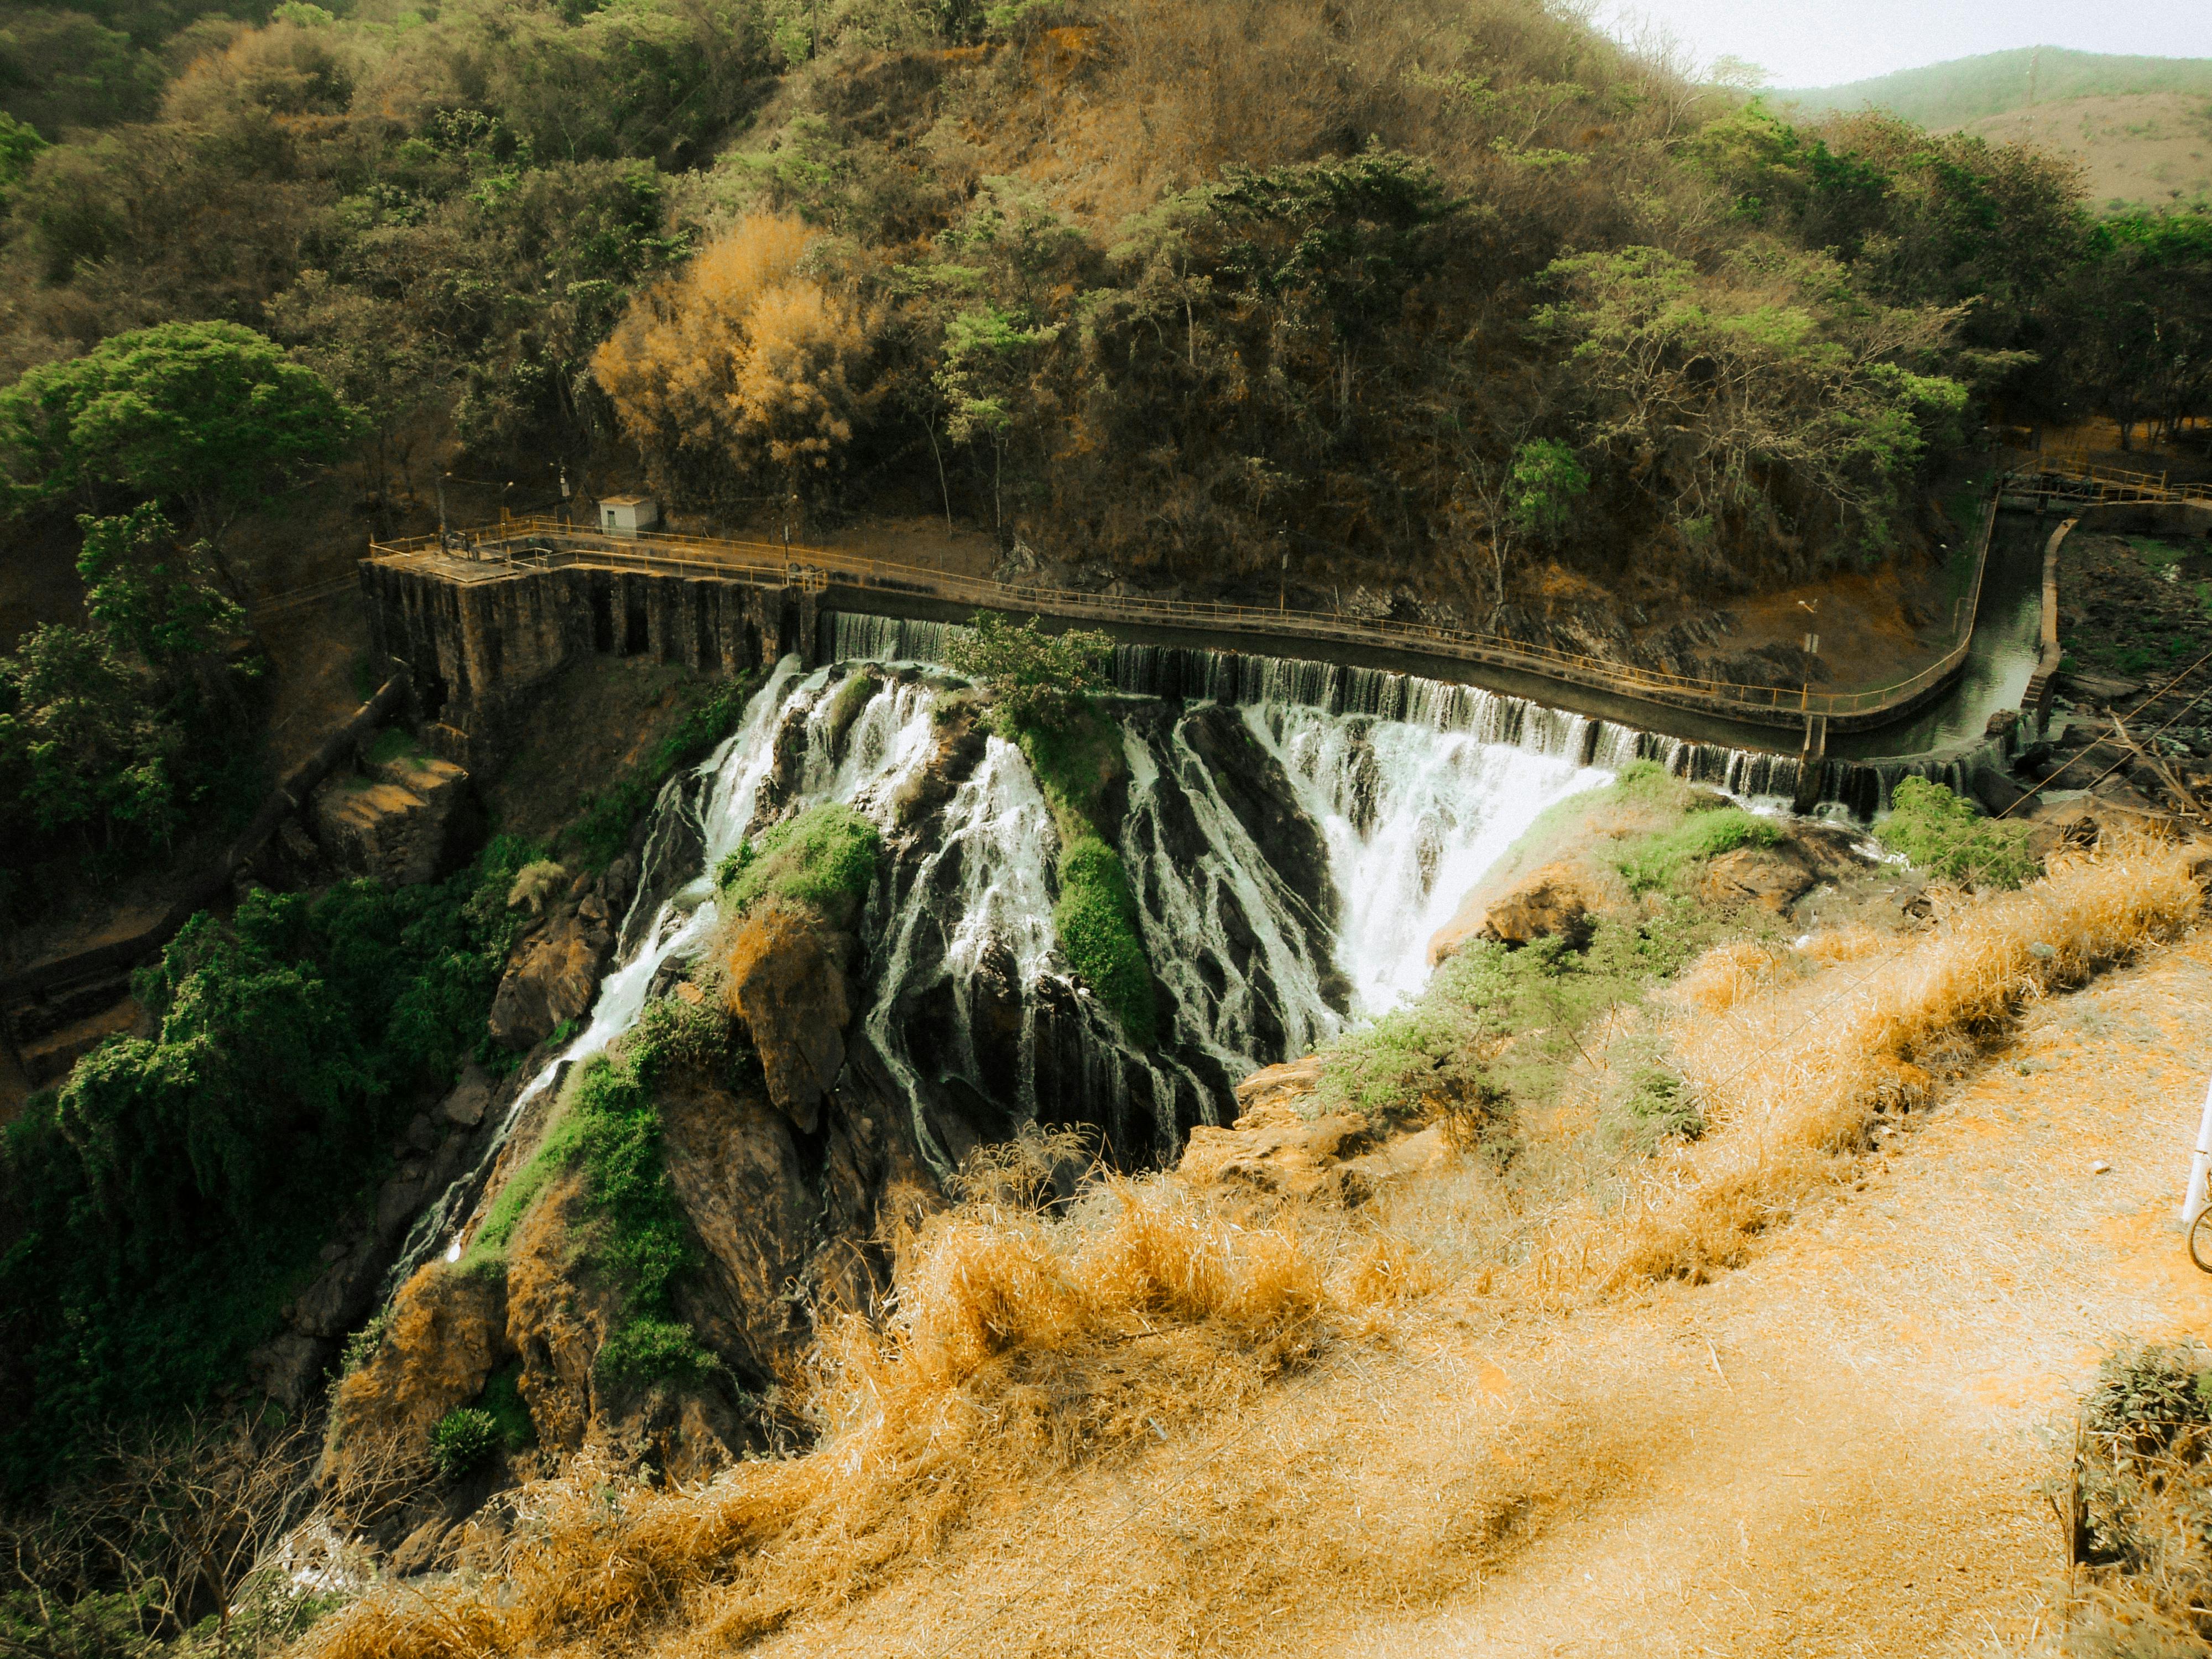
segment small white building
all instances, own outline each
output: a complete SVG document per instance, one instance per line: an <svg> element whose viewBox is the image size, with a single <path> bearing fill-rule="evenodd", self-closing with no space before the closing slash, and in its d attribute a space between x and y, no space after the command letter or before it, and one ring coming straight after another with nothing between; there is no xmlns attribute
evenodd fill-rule
<svg viewBox="0 0 2212 1659"><path fill-rule="evenodd" d="M599 500L599 528L604 532L617 534L630 534L654 528L659 523L659 510L656 498L646 495L619 495Z"/></svg>

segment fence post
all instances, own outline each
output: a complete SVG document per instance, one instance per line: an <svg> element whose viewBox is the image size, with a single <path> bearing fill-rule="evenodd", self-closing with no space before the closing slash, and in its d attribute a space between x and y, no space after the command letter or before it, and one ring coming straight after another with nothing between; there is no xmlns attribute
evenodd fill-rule
<svg viewBox="0 0 2212 1659"><path fill-rule="evenodd" d="M2212 1084L2208 1084L2203 1111L2201 1117L2189 1175L2188 1186L2180 1212L2181 1227L2185 1235L2207 1206L2206 1182L2208 1169L2212 1169Z"/></svg>

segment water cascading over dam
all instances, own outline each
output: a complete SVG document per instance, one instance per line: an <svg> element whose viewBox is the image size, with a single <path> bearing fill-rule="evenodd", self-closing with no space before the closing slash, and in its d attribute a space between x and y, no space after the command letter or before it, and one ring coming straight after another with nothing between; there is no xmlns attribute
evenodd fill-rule
<svg viewBox="0 0 2212 1659"><path fill-rule="evenodd" d="M1111 700L1127 771L1116 799L1121 852L1162 1000L1158 1040L1139 1047L1071 975L1053 925L1058 834L1042 793L1016 745L938 718L951 684L926 665L945 639L911 637L918 625L846 618L837 661L810 672L786 656L710 759L665 787L648 830L641 878L588 1028L519 1096L475 1180L460 1182L418 1227L392 1283L450 1239L529 1101L631 1026L656 988L706 946L717 921L712 872L724 856L775 823L822 801L845 804L878 824L887 852L864 915L854 1042L904 1097L921 1153L942 1174L976 1142L1009 1138L1028 1121L1097 1124L1116 1159L1138 1164L1173 1159L1191 1126L1229 1120L1235 1083L1255 1067L1309 1051L1358 1018L1388 1011L1426 980L1428 941L1480 877L1547 805L1606 780L1637 751L1599 724L1453 686L1447 699L1348 678L1292 695L1182 702L1139 690ZM875 677L857 713L845 691L855 673ZM1161 672L1123 656L1125 682ZM1370 699L1372 709L1330 708L1346 696Z"/></svg>

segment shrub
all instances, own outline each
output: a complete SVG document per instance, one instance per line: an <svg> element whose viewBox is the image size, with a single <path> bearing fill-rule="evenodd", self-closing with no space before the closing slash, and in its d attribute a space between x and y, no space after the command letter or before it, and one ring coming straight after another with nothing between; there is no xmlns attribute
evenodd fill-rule
<svg viewBox="0 0 2212 1659"><path fill-rule="evenodd" d="M2105 1359L2082 1407L2085 1433L2134 1457L2146 1457L2171 1449L2187 1431L2212 1427L2212 1355L2193 1343L2147 1343L2122 1348Z"/></svg>
<svg viewBox="0 0 2212 1659"><path fill-rule="evenodd" d="M700 1380L719 1368L720 1361L699 1343L690 1325L673 1320L643 1316L628 1319L611 1333L600 1349L597 1364L602 1375L615 1383L637 1388L660 1380Z"/></svg>
<svg viewBox="0 0 2212 1659"><path fill-rule="evenodd" d="M463 1407L449 1412L434 1426L431 1433L432 1457L441 1480L457 1481L477 1470L499 1449L502 1438L499 1425L489 1412L473 1407Z"/></svg>
<svg viewBox="0 0 2212 1659"><path fill-rule="evenodd" d="M502 837L471 869L441 884L388 890L374 882L343 883L318 900L254 891L225 926L196 916L133 984L155 1035L113 1041L85 1058L60 1088L34 1098L0 1140L0 1212L12 1218L10 1247L0 1257L0 1303L10 1317L0 1352L0 1485L18 1486L50 1477L92 1423L157 1418L205 1402L270 1333L326 1236L333 1208L370 1182L416 1090L450 1079L482 1033L516 924L503 901L530 848Z"/></svg>
<svg viewBox="0 0 2212 1659"><path fill-rule="evenodd" d="M1735 807L1695 811L1680 823L1638 840L1619 859L1616 866L1633 892L1666 891L1676 889L1693 866L1745 846L1772 846L1781 836L1773 823Z"/></svg>
<svg viewBox="0 0 2212 1659"><path fill-rule="evenodd" d="M1138 928L1136 906L1116 851L1094 837L1086 837L1065 848L1059 865L1060 892L1054 911L1054 923L1068 962L1134 1042L1149 1045L1156 1033L1157 1017L1152 977Z"/></svg>
<svg viewBox="0 0 2212 1659"><path fill-rule="evenodd" d="M2160 1655L2203 1652L2212 1629L2205 1600L2212 1592L2212 1354L2193 1341L2130 1345L2107 1357L2084 1401L2066 1503L2058 1506L2072 1521L2075 1552L2090 1567L2097 1589L2085 1651Z"/></svg>
<svg viewBox="0 0 2212 1659"><path fill-rule="evenodd" d="M1915 776L1899 781L1893 792L1892 812L1875 829L1878 842L1933 875L1966 884L2015 889L2036 872L2037 861L2027 848L2032 827L1984 819L1947 787Z"/></svg>
<svg viewBox="0 0 2212 1659"><path fill-rule="evenodd" d="M506 902L508 908L526 908L532 915L538 915L569 884L569 873L558 862L540 859L531 863L518 872L508 890Z"/></svg>
<svg viewBox="0 0 2212 1659"><path fill-rule="evenodd" d="M848 921L865 900L874 878L882 838L873 823L848 806L824 802L773 827L755 842L746 841L725 858L716 870L716 884L730 915L740 915L763 896L776 896L805 903L838 921Z"/></svg>
<svg viewBox="0 0 2212 1659"><path fill-rule="evenodd" d="M1081 712L1088 699L1108 686L1105 667L1111 659L1112 640L1100 632L1073 630L1050 636L1041 632L1034 618L1018 626L994 613L978 613L968 636L954 638L947 647L950 665L982 683L996 701L990 718L994 729L1007 737L1064 724Z"/></svg>
<svg viewBox="0 0 2212 1659"><path fill-rule="evenodd" d="M1677 1073L1659 1066L1640 1067L1630 1075L1623 1107L1637 1131L1636 1139L1649 1145L1671 1137L1692 1141L1703 1134L1705 1121L1695 1100L1687 1093L1682 1079Z"/></svg>

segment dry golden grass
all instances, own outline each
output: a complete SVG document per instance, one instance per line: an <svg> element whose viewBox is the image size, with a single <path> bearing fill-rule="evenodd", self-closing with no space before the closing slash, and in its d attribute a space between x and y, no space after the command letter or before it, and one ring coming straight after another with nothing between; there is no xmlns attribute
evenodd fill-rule
<svg viewBox="0 0 2212 1659"><path fill-rule="evenodd" d="M1605 1133L1606 1105L1625 1085L1602 1046L1505 1167L1474 1154L1391 1184L1359 1209L1243 1195L1170 1176L1097 1182L1063 1215L1042 1212L1063 1147L1014 1148L968 1183L969 1201L902 1241L894 1305L878 1324L851 1317L826 1329L810 1400L820 1439L805 1456L745 1464L692 1487L626 1480L588 1458L522 1495L520 1521L498 1569L479 1583L380 1589L319 1628L311 1646L332 1659L623 1650L729 1651L797 1624L810 1634L852 1624L854 1642L951 1570L1025 1583L997 1555L1036 1528L1063 1526L1057 1497L1115 1469L1145 1487L1170 1445L1221 1442L1255 1420L1325 1463L1355 1440L1375 1468L1370 1517L1325 1513L1273 1449L1255 1463L1184 1458L1098 1597L1141 1581L1146 1596L1085 1629L1083 1651L1120 1652L1170 1612L1219 1634L1238 1609L1322 1595L1403 1605L1449 1595L1474 1564L1516 1550L1544 1515L1604 1486L1621 1449L1599 1431L1618 1412L1567 1413L1536 1462L1499 1464L1470 1441L1460 1473L1427 1498L1407 1486L1409 1453L1356 1427L1330 1391L1382 1353L1425 1352L1449 1322L1526 1322L1662 1278L1699 1279L1744 1257L1753 1237L1850 1170L1883 1120L1922 1106L1934 1085L2036 1000L2178 931L2202 909L2190 851L2142 843L2077 862L2021 892L1956 902L1917 936L1852 933L1796 951L1729 947L1698 966L1660 1024L1632 1018L1620 1042L1665 1047L1702 1102L1707 1133L1647 1157ZM1019 1651L1060 1651L1043 1634Z"/></svg>
<svg viewBox="0 0 2212 1659"><path fill-rule="evenodd" d="M1270 1376L1306 1364L1330 1340L1345 1314L1414 1297L1430 1279L1409 1246L1367 1236L1350 1243L1339 1227L1240 1224L1171 1179L1104 1182L1066 1218L975 1204L932 1219L903 1244L895 1305L879 1327L850 1316L826 1331L811 1403L822 1437L807 1456L744 1464L690 1489L617 1482L590 1457L525 1494L521 1523L499 1570L485 1584L424 1591L389 1587L332 1618L313 1635L312 1650L336 1659L392 1659L617 1646L672 1628L714 1646L757 1638L802 1613L858 1596L896 1565L931 1551L975 1509L1063 1468L1120 1455L1249 1401Z"/></svg>
<svg viewBox="0 0 2212 1659"><path fill-rule="evenodd" d="M1848 1155L1866 1150L1881 1121L1925 1104L1936 1075L1953 1070L2007 1027L2024 1006L2178 932L2203 905L2195 849L2143 839L2063 866L2024 890L1954 904L1932 931L1893 940L1855 933L1806 952L1823 970L1739 997L1746 976L1733 959L1686 976L1687 1015L1673 1030L1674 1060L1699 1096L1710 1131L1702 1139L1656 1159L1613 1212L1563 1216L1547 1250L1548 1290L1584 1278L1606 1289L1664 1277L1698 1279L1741 1260L1749 1238L1789 1214L1816 1186L1848 1170Z"/></svg>

